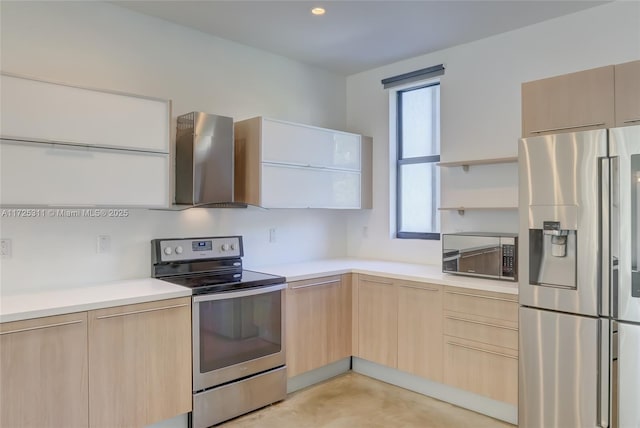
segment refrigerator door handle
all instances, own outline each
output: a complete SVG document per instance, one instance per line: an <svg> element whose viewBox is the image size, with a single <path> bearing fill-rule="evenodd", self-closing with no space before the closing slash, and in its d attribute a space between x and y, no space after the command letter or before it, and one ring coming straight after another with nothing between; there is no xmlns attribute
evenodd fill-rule
<svg viewBox="0 0 640 428"><path fill-rule="evenodd" d="M610 413L609 405L611 396L610 387L610 378L611 346L610 339L611 335L610 328L610 320L601 318L599 321L599 348L600 352L599 359L598 399L598 426L604 428L609 427Z"/></svg>
<svg viewBox="0 0 640 428"><path fill-rule="evenodd" d="M611 232L610 227L611 203L610 182L611 184L610 167L610 163L609 158L601 158L600 171L600 193L601 197L600 202L600 256L600 316L611 316L611 305L610 301L611 295L611 268L612 262L611 255Z"/></svg>

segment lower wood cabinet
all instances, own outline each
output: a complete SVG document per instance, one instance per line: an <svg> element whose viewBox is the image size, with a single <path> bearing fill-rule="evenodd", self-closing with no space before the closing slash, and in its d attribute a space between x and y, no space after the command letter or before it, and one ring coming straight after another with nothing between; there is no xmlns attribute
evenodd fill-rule
<svg viewBox="0 0 640 428"><path fill-rule="evenodd" d="M517 405L518 389L518 304L516 295L497 293L453 287L445 287L444 296L444 383L501 401Z"/></svg>
<svg viewBox="0 0 640 428"><path fill-rule="evenodd" d="M90 426L98 428L145 426L192 410L191 371L191 298L183 298L97 310L89 312L89 392Z"/></svg>
<svg viewBox="0 0 640 428"><path fill-rule="evenodd" d="M517 406L518 385L518 304L516 295L394 279L378 276L355 274L325 277L290 283L287 292L287 354L288 376L292 377L323 366L351 355L436 382L442 383Z"/></svg>
<svg viewBox="0 0 640 428"><path fill-rule="evenodd" d="M393 280L385 278L359 275L357 295L358 295L358 313L357 326L358 343L357 356L364 359L397 369L398 341L398 292Z"/></svg>
<svg viewBox="0 0 640 428"><path fill-rule="evenodd" d="M397 282L398 290L398 369L410 373L438 382L442 382L443 372L442 323L442 286L438 285L406 282Z"/></svg>
<svg viewBox="0 0 640 428"><path fill-rule="evenodd" d="M88 427L88 401L87 312L49 317L0 324L0 426L9 428L44 427Z"/></svg>
<svg viewBox="0 0 640 428"><path fill-rule="evenodd" d="M286 297L287 307L286 325L287 369L288 376L292 377L351 356L351 274L346 275L325 277L289 283Z"/></svg>

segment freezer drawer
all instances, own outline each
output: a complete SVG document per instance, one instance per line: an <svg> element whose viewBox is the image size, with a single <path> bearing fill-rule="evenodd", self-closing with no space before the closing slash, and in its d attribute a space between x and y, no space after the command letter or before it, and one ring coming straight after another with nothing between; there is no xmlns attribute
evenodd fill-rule
<svg viewBox="0 0 640 428"><path fill-rule="evenodd" d="M519 426L535 428L597 427L599 415L598 383L599 319L521 307L519 329Z"/></svg>
<svg viewBox="0 0 640 428"><path fill-rule="evenodd" d="M640 394L640 325L636 325L624 323L617 323L617 331L618 329L617 342L618 347L616 353L614 348L614 378L613 386L616 387L616 379L617 381L617 389L613 394L614 398L613 409L612 413L615 421L617 419L617 426L621 428L635 428L640 427L640 408L639 404ZM615 399L617 396L617 404ZM617 380L615 377L617 373Z"/></svg>

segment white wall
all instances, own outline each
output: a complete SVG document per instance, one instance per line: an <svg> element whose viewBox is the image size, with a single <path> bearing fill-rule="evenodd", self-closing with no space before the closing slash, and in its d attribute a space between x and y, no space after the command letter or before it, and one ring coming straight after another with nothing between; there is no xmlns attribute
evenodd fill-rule
<svg viewBox="0 0 640 428"><path fill-rule="evenodd" d="M441 81L441 161L448 161L517 156L517 139L521 136L520 87L522 82L596 67L640 59L640 2L616 2L474 42L392 64L348 77L347 82L347 128L374 137L374 208L371 212L351 213L348 225L348 252L350 256L439 264L440 241L401 240L391 239L389 200L389 164L394 161L389 157L389 96L380 83L380 79L443 63L447 69ZM503 205L517 205L517 166L512 164L472 167L467 174L460 168L442 168L442 206ZM442 213L442 231L447 232L469 230L518 232L517 211L467 212L461 217L455 211Z"/></svg>
<svg viewBox="0 0 640 428"><path fill-rule="evenodd" d="M195 110L230 116L237 120L259 115L345 130L346 112L346 78L290 60L127 10L111 4L91 2L1 2L0 6L1 22L0 67L5 71L73 84L121 91L173 100L173 116ZM151 238L243 234L245 239L245 265L261 265L346 255L345 213L317 210L197 210L181 213L135 210L126 219L52 218L36 219L0 218L1 237L12 239L13 257L1 262L1 292L35 288L46 289L137 277L149 277ZM112 251L108 254L96 254L96 240L99 233L112 235ZM277 228L277 242L269 243L268 229Z"/></svg>

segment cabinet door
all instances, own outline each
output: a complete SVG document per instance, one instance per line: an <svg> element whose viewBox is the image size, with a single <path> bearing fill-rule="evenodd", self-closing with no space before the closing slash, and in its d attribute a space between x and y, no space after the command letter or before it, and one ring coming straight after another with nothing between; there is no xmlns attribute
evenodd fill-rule
<svg viewBox="0 0 640 428"><path fill-rule="evenodd" d="M343 282L340 276L334 276L290 283L287 292L287 356L288 376L292 377L311 370L316 369L351 355L351 291L349 285Z"/></svg>
<svg viewBox="0 0 640 428"><path fill-rule="evenodd" d="M360 171L360 135L346 133L338 131L264 119L262 127L262 162L269 162L353 170Z"/></svg>
<svg viewBox="0 0 640 428"><path fill-rule="evenodd" d="M1 75L0 80L2 88L0 129L3 137L10 137L32 140L42 140L169 153L169 122L171 114L169 101L129 95L113 92L87 89L6 75Z"/></svg>
<svg viewBox="0 0 640 428"><path fill-rule="evenodd" d="M1 205L31 206L36 205L160 207L167 207L169 200L169 160L166 154L151 153L35 143L1 140L0 145Z"/></svg>
<svg viewBox="0 0 640 428"><path fill-rule="evenodd" d="M266 208L331 208L354 209L360 208L360 173L356 172L278 165L264 163L262 167L262 198L261 205Z"/></svg>
<svg viewBox="0 0 640 428"><path fill-rule="evenodd" d="M612 127L614 123L614 71L613 66L603 67L525 83L522 84L522 119L523 137L591 129Z"/></svg>
<svg viewBox="0 0 640 428"><path fill-rule="evenodd" d="M0 324L0 377L2 384L0 388L0 427L52 427L88 427L87 313L81 313Z"/></svg>
<svg viewBox="0 0 640 428"><path fill-rule="evenodd" d="M392 281L388 279L360 275L358 289L358 357L393 368L397 368L398 340L398 297L396 287Z"/></svg>
<svg viewBox="0 0 640 428"><path fill-rule="evenodd" d="M191 298L182 298L142 304L123 306L89 312L89 371L90 423L93 428L106 427L143 426L192 411L191 316Z"/></svg>
<svg viewBox="0 0 640 428"><path fill-rule="evenodd" d="M616 126L627 126L640 124L640 60L636 61L615 65L615 122Z"/></svg>
<svg viewBox="0 0 640 428"><path fill-rule="evenodd" d="M442 382L442 286L427 284L404 283L398 283L398 369L438 382Z"/></svg>

